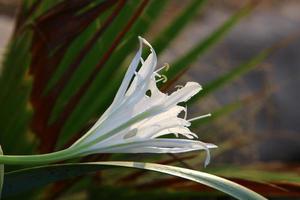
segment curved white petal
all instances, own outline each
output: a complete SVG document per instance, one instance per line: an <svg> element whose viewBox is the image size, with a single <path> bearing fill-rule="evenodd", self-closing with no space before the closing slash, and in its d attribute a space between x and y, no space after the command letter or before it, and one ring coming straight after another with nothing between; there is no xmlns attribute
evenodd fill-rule
<svg viewBox="0 0 300 200"><path fill-rule="evenodd" d="M108 109L106 111L101 117L98 121L99 121L103 118L105 118L108 114L109 116L110 111L113 112L112 108L118 107L116 105L120 103L124 98L126 92L135 73L138 66L140 62L140 59L142 55L143 41L143 39L139 37L139 43L140 41L139 49L129 66L129 67L122 82L112 103ZM97 126L97 123L96 124Z"/></svg>
<svg viewBox="0 0 300 200"><path fill-rule="evenodd" d="M100 145L99 147L95 146L93 148L86 150L90 153L181 153L199 150L205 150L207 154L205 161L205 165L209 164L210 160L210 155L209 148L217 148L217 146L213 144L208 143L204 143L199 141L183 139L152 139L143 141L128 143L113 146L103 149Z"/></svg>
<svg viewBox="0 0 300 200"><path fill-rule="evenodd" d="M109 107L97 121L85 135L85 136L81 138L73 144L73 146L80 142L90 134L95 129L102 123L104 119L106 119L108 115L119 107L118 105L124 98L124 96L129 86L131 80L135 73L138 66L139 65L142 54L142 52L144 40L143 38L139 37L139 49L131 62L123 80L118 90L112 103Z"/></svg>
<svg viewBox="0 0 300 200"><path fill-rule="evenodd" d="M167 106L175 105L181 102L185 102L189 100L189 99L203 89L202 88L199 83L193 82L187 82L185 86L179 89L170 95L166 101L165 104Z"/></svg>

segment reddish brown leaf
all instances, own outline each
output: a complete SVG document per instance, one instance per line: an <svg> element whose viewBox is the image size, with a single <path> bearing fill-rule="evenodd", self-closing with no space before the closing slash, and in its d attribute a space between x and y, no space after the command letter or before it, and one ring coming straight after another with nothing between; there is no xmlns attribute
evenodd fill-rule
<svg viewBox="0 0 300 200"><path fill-rule="evenodd" d="M45 128L46 129L49 116L53 107L54 97L50 97L45 102L41 97L43 90L44 92L45 87L51 76L58 66L68 47L75 38L97 17L112 6L117 1L104 1L94 7L79 15L78 13L81 9L89 4L91 0L86 1L82 0L73 0L69 1L64 1L51 9L42 16L38 18L34 26L34 30L32 46L32 55L31 72L34 77L32 93L31 94L31 102L35 111L32 122L32 130L38 135L47 139Z"/></svg>
<svg viewBox="0 0 300 200"><path fill-rule="evenodd" d="M57 65L53 65L49 62L59 63L62 56L57 57L57 55L65 52L60 50L68 47L73 40L97 17L109 8L115 4L115 0L105 1L91 9L81 14L77 14L81 9L89 4L91 0L72 0L68 1L64 1L60 4L59 4L37 19L33 26L34 33L33 36L33 40L31 49L32 55L32 61L29 72L39 79L34 79L34 81L31 99L34 106L44 89L46 84L53 73L56 69Z"/></svg>
<svg viewBox="0 0 300 200"><path fill-rule="evenodd" d="M143 171L139 170L124 177L118 180L118 182L122 182L127 183L136 181L138 178L142 177L142 176L147 174L147 171ZM173 157L169 159L158 162L158 163L168 165L166 164L171 164L177 162L179 161L177 160L185 161L196 157L196 155L188 155L190 156L178 157L175 158Z"/></svg>
<svg viewBox="0 0 300 200"><path fill-rule="evenodd" d="M95 68L87 80L71 98L64 108L63 112L53 124L51 124L43 131L46 136L42 142L42 152L48 152L53 150L59 134L64 124L75 108L79 102L81 98L85 93L89 87L93 82L102 68L110 57L111 55L119 44L122 39L125 35L131 28L134 23L143 11L147 4L149 0L144 0L139 6L128 22L123 29L117 36L110 48L102 57L100 61Z"/></svg>

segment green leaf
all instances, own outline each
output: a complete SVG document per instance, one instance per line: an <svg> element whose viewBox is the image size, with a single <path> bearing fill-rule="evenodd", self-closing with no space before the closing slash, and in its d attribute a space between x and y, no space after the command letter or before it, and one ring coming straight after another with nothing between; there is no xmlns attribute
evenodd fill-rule
<svg viewBox="0 0 300 200"><path fill-rule="evenodd" d="M182 57L175 61L171 66L172 66L165 74L168 78L169 80L173 80L175 79L188 69L191 65L197 58L208 50L211 46L215 44L232 28L244 17L248 15L253 9L255 4L251 3L241 9L236 13L233 15L218 28L204 39L197 44L188 52Z"/></svg>
<svg viewBox="0 0 300 200"><path fill-rule="evenodd" d="M151 163L111 161L112 162L93 162L89 163L67 164L53 165L30 168L5 174L5 179L3 191L3 196L9 196L45 185L53 182L69 178L83 175L103 169L107 169L112 166L121 167L125 167L149 170L179 177L197 182L228 194L238 199L257 200L266 198L244 187L233 182L217 176L203 172L183 168L158 164Z"/></svg>
<svg viewBox="0 0 300 200"><path fill-rule="evenodd" d="M226 166L214 167L205 169L205 172L223 176L227 177L244 179L253 181L268 182L277 182L294 183L299 184L300 182L300 178L297 172L281 170L280 173L276 172L273 170L269 170L268 167L263 168L264 165L259 166L246 167L248 168L237 166L228 165Z"/></svg>
<svg viewBox="0 0 300 200"><path fill-rule="evenodd" d="M213 114L209 117L195 120L192 122L192 128L196 128L200 126L205 124L210 123L215 120L221 118L219 117L225 116L233 112L239 108L246 103L244 102L246 101L240 100L233 102L225 105L220 108L217 109L210 113Z"/></svg>
<svg viewBox="0 0 300 200"><path fill-rule="evenodd" d="M0 198L1 200L2 192L4 178L4 166L2 163L0 166ZM0 155L3 155L2 149L0 145Z"/></svg>
<svg viewBox="0 0 300 200"><path fill-rule="evenodd" d="M1 131L0 134L0 142L4 151L8 154L14 154L22 152L25 153L31 153L23 150L29 145L25 139L31 115L31 107L28 103L32 82L32 77L28 73L28 68L30 61L30 56L29 52L31 39L31 34L29 31L19 35L9 43L4 60L3 59L2 69L0 77L0 127ZM20 140L15 140L16 137ZM24 141L21 143L17 141ZM17 144L18 148L14 145Z"/></svg>
<svg viewBox="0 0 300 200"><path fill-rule="evenodd" d="M112 186L103 186L95 185L97 186L91 185L93 186L89 188L89 192L88 199L109 199L112 197L115 199L130 200L134 199L153 200L161 200L162 198L162 193L163 195L163 199L166 200L175 200L182 199L180 200L189 199L207 199L205 198L209 196L213 193L206 194L208 193L203 193L196 191L179 190L177 189L174 190L166 187L156 188L155 189L151 188L149 190L145 189L141 190L138 187L137 189L129 187L123 187L114 185ZM105 193L101 192L98 191L105 191ZM216 192L216 196L218 195Z"/></svg>
<svg viewBox="0 0 300 200"><path fill-rule="evenodd" d="M228 83L237 78L248 72L255 67L264 60L272 53L274 49L272 48L267 48L261 52L253 58L237 67L234 68L228 72L223 74L219 77L211 82L203 86L204 90L194 96L188 103L191 104L199 100L204 97Z"/></svg>
<svg viewBox="0 0 300 200"><path fill-rule="evenodd" d="M162 31L154 41L153 43L153 47L154 47L157 54L159 54L170 44L172 40L176 38L176 37L180 32L184 30L185 26L190 22L197 13L199 9L203 7L207 1L208 0L194 0L189 3L189 4L170 24L167 28Z"/></svg>
<svg viewBox="0 0 300 200"><path fill-rule="evenodd" d="M108 105L111 102L116 90L118 89L120 82L123 78L124 64L126 61L126 69L127 65L126 58L130 55L138 43L138 34L142 35L147 31L151 24L152 20L159 16L160 11L163 9L167 1L154 0L149 2L148 6L141 17L137 19L131 30L126 34L125 38L119 46L111 56L111 57L107 62L84 96L82 97L80 102L66 123L65 123L57 146L60 147L66 143L74 133L78 132L95 114L99 115ZM120 17L124 20L117 20L102 38L100 45L103 50L108 49L118 32L122 31L124 25L132 13L135 6L131 5L131 12L126 12ZM104 54L104 52L95 51L94 59L99 60L99 55ZM79 80L75 81L72 86L78 87ZM82 78L82 72L77 75ZM89 63L93 67L96 63ZM83 69L87 67L87 64L84 65ZM106 46L102 47L104 41ZM116 77L119 72L121 76ZM106 84L109 83L109 86Z"/></svg>

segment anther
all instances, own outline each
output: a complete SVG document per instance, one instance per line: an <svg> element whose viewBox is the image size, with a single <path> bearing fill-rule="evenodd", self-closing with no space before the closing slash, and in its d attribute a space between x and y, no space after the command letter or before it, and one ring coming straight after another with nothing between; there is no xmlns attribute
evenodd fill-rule
<svg viewBox="0 0 300 200"><path fill-rule="evenodd" d="M157 73L162 70L165 69L165 71L168 71L170 67L168 63L164 63L164 65L160 68L155 71Z"/></svg>

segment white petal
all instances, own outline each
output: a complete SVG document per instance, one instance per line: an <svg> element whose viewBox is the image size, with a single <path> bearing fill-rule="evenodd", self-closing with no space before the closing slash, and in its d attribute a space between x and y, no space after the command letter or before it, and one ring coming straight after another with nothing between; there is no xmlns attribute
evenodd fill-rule
<svg viewBox="0 0 300 200"><path fill-rule="evenodd" d="M109 114L107 111L108 111L113 107L124 99L124 96L126 92L138 66L139 65L142 54L143 43L143 39L139 37L139 40L140 44L139 49L132 61L127 71L119 89L118 90L113 101L113 102L108 110L103 114L101 118L104 116L105 116L106 113Z"/></svg>
<svg viewBox="0 0 300 200"><path fill-rule="evenodd" d="M200 141L191 140L198 136L189 130L190 122L184 117L183 119L178 117L179 113L185 111L186 115L186 108L177 105L178 103L187 101L202 89L198 83L193 82L189 82L183 87L170 95L165 94L158 89L157 84L155 68L157 63L157 57L155 52L151 45L143 38L140 38L140 48L134 58L111 105L91 129L80 139L72 146L77 145L82 147L82 154L86 155L93 153L178 153L204 149L207 153L205 164L206 166L210 160L209 149L217 147L211 144L207 144ZM150 47L151 52L145 61L141 58L142 52L142 45L143 43ZM157 138L169 134L181 135L189 139L167 139ZM140 61L142 65L138 71L137 70Z"/></svg>
<svg viewBox="0 0 300 200"><path fill-rule="evenodd" d="M87 154L94 153L181 153L199 150L205 150L207 154L205 161L205 165L209 164L210 158L210 154L208 149L218 147L214 144L204 143L200 141L183 139L153 139L149 140L124 144L113 146L106 148L99 147L95 146L89 149Z"/></svg>
<svg viewBox="0 0 300 200"><path fill-rule="evenodd" d="M169 128L167 127L164 129L154 134L153 135L151 138L155 138L170 134L175 134L176 136L181 135L189 139L191 139L198 138L198 137L195 133L191 132L188 128L180 126L174 126Z"/></svg>
<svg viewBox="0 0 300 200"><path fill-rule="evenodd" d="M181 102L185 102L187 101L193 96L199 92L202 88L198 83L194 82L187 82L185 86L180 89L179 89L170 95L165 103L166 107L167 106L175 105Z"/></svg>
<svg viewBox="0 0 300 200"><path fill-rule="evenodd" d="M151 53L144 62L140 69L137 73L128 90L126 94L127 97L133 97L131 98L144 96L149 87L149 85L157 63L157 57L155 52L151 45L143 40L145 44L146 44L150 47Z"/></svg>
<svg viewBox="0 0 300 200"><path fill-rule="evenodd" d="M152 74L155 68L157 62L157 58L153 48L145 39L139 37L140 47L134 58L131 63L127 71L119 89L111 105L100 118L87 133L73 144L72 146L78 145L80 143L85 142L89 142L100 136L105 132L109 131L118 126L118 125L131 118L134 113L130 110L130 104L136 104L139 100L145 93L149 84ZM139 75L135 77L131 84L130 83L136 71L138 65L141 59L142 49L142 44L144 43L149 46L152 52L144 63L140 70ZM122 105L125 99L124 95L129 92L136 91L136 94L129 97L132 99L127 101L127 105ZM123 119L122 121L118 120L120 123L116 124L112 121L116 121L114 116L116 115ZM121 106L129 108L128 112L120 110ZM123 113L126 115L125 118L119 115L118 113ZM138 82L136 87L134 86L134 82ZM142 77L142 80L138 80L138 77ZM94 134L95 131L98 134ZM110 118L107 120L108 116Z"/></svg>

